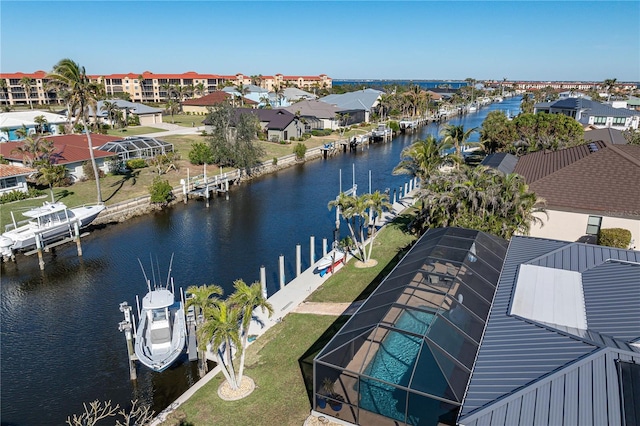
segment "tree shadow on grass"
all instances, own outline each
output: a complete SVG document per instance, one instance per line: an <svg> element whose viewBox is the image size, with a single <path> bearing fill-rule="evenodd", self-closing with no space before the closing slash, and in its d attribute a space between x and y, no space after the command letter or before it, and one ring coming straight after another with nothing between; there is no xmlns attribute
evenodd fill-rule
<svg viewBox="0 0 640 426"><path fill-rule="evenodd" d="M119 180L110 185L110 188L115 188L110 196L104 200L106 202L112 199L119 191L123 187L125 183L130 182L132 186L136 184L141 170L136 170L134 171L128 171L123 175L122 179Z"/></svg>
<svg viewBox="0 0 640 426"><path fill-rule="evenodd" d="M74 192L66 189L62 189L64 190L57 191L57 192L55 195L55 199L56 201L60 201L67 197L74 195Z"/></svg>

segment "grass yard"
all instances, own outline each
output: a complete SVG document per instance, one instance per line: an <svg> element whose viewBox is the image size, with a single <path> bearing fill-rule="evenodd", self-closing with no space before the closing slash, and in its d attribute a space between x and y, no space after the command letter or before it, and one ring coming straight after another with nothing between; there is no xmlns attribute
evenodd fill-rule
<svg viewBox="0 0 640 426"><path fill-rule="evenodd" d="M123 137L134 136L143 134L161 132L166 131L163 129L146 126L130 126L123 129L111 129L107 131L107 134L111 136Z"/></svg>
<svg viewBox="0 0 640 426"><path fill-rule="evenodd" d="M278 324L261 336L247 351L246 374L256 382L256 391L242 400L230 402L221 400L217 395L217 389L224 379L222 373L216 376L169 417L163 426L186 425L198 426L202 425L223 424L232 426L257 425L301 425L309 414L311 407L304 378L313 373L308 363L349 318L296 313L288 315ZM372 258L379 260L376 267L364 269L355 268L353 259L306 300L317 302L349 302L366 298L393 268L416 237L405 232L406 226L413 217L413 212L409 210L383 229L375 240ZM301 366L305 366L304 373Z"/></svg>
<svg viewBox="0 0 640 426"><path fill-rule="evenodd" d="M206 117L206 115L180 114L174 114L173 118L170 114L163 114L163 122L173 124L179 125L185 127L198 127L203 126L202 122Z"/></svg>

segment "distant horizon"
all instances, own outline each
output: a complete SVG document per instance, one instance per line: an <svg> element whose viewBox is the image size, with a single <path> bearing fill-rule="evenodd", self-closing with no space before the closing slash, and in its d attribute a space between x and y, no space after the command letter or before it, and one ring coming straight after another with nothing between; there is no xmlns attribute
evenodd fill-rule
<svg viewBox="0 0 640 426"><path fill-rule="evenodd" d="M59 1L2 0L0 19L0 71L4 73L34 70L50 71L60 59L69 58L83 66L90 75L110 74L153 69L175 74L191 70L214 70L219 74L271 75L285 71L291 75L313 75L319 71L336 80L374 79L379 80L409 80L418 75L447 76L446 80L489 80L530 81L602 81L613 78L627 82L640 81L640 1L330 1L134 1Z"/></svg>

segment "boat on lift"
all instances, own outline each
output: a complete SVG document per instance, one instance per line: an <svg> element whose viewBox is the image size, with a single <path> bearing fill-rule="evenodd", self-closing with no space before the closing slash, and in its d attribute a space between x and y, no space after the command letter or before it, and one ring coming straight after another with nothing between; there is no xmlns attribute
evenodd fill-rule
<svg viewBox="0 0 640 426"><path fill-rule="evenodd" d="M11 257L17 252L21 252L48 244L65 238L74 236L78 230L87 226L106 208L103 204L86 205L69 209L63 202L45 202L42 206L31 209L21 213L26 219L17 223L13 212L11 212L12 223L7 226L5 231L0 237L0 253L5 259Z"/></svg>
<svg viewBox="0 0 640 426"><path fill-rule="evenodd" d="M170 265L166 285L152 285L143 269L147 285L148 291L142 300L142 306L138 313L139 319L136 334L134 347L137 358L142 364L156 372L162 372L172 365L184 351L187 333L184 306L182 300L175 300L174 284Z"/></svg>

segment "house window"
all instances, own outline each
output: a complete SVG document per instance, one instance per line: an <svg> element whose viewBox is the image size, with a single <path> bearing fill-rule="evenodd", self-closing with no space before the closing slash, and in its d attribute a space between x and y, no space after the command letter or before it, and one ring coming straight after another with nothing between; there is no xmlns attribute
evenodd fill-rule
<svg viewBox="0 0 640 426"><path fill-rule="evenodd" d="M626 117L614 117L613 120L613 125L625 125L626 121Z"/></svg>
<svg viewBox="0 0 640 426"><path fill-rule="evenodd" d="M13 188L18 186L18 182L16 177L7 177L9 178L1 179L0 182L0 188L3 189L9 188Z"/></svg>
<svg viewBox="0 0 640 426"><path fill-rule="evenodd" d="M587 224L586 234L591 235L598 235L600 228L602 220L602 217L596 216L589 216Z"/></svg>
<svg viewBox="0 0 640 426"><path fill-rule="evenodd" d="M596 116L595 118L594 116L594 124L606 124L607 118L605 117L600 117Z"/></svg>

